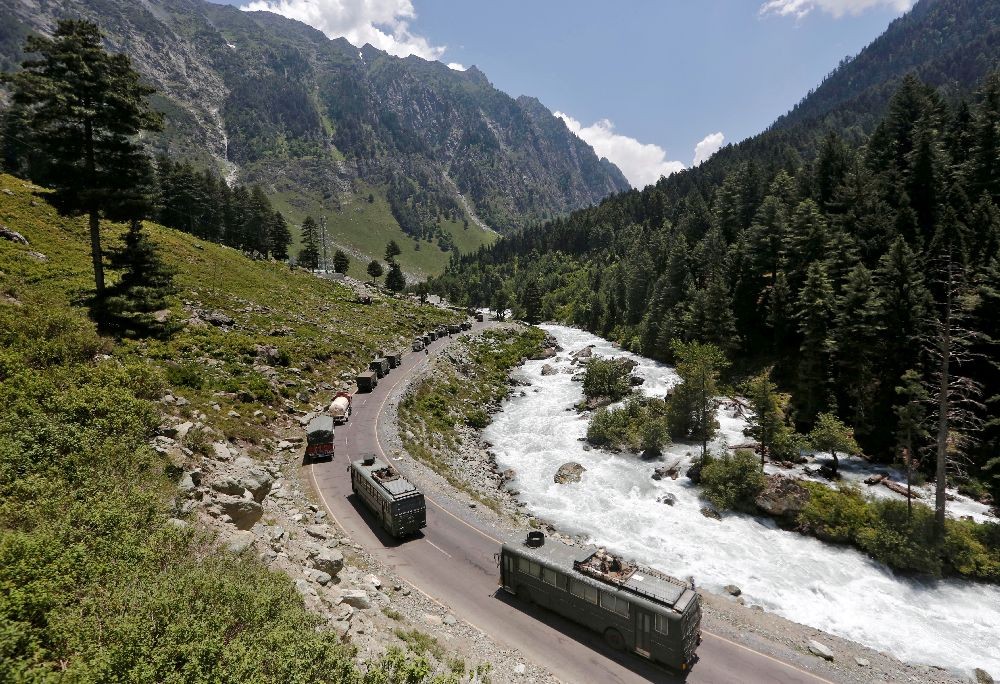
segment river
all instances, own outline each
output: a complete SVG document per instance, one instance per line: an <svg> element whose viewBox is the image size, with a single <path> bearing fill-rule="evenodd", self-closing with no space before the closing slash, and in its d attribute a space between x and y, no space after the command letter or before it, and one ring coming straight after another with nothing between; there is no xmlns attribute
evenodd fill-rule
<svg viewBox="0 0 1000 684"><path fill-rule="evenodd" d="M493 445L499 466L516 470L512 485L534 515L565 532L583 534L599 544L680 577L694 577L699 586L719 593L727 583L741 587L745 600L787 618L889 652L904 661L941 666L967 673L978 666L1000 679L1000 587L955 580L921 581L896 577L891 571L855 550L829 545L803 535L778 529L768 520L728 513L721 522L702 515L698 488L684 477L654 481L650 476L656 464L629 454L615 454L585 449L586 418L570 408L582 398L581 383L571 381L570 353L592 344L596 356L628 356L640 364L633 372L645 379L642 392L661 397L678 378L671 367L616 349L609 341L570 327L544 325L565 350L555 359L528 362L515 374L531 384L506 402L483 435ZM720 408L720 435L714 445L743 443L743 420ZM554 472L566 461L580 462L587 470L579 484L554 484ZM669 462L697 450L695 445L672 445L662 459ZM670 492L678 499L673 507L658 502L657 498ZM540 373L547 362L560 372L544 376Z"/></svg>

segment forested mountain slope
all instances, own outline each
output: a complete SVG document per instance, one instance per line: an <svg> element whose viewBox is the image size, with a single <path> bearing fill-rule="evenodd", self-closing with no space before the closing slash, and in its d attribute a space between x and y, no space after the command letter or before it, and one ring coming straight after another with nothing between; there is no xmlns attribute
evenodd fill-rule
<svg viewBox="0 0 1000 684"><path fill-rule="evenodd" d="M478 69L459 71L414 57L398 59L369 46L358 49L342 39L332 41L307 25L268 13L250 13L200 0L152 0L142 3L119 0L0 0L0 67L12 69L20 62L24 35L31 31L50 31L57 17L78 16L96 21L105 33L111 50L127 52L136 68L162 93L155 104L166 114L167 129L150 140L155 149L174 158L217 168L244 183L260 183L271 198L296 223L308 213L327 216L336 241L359 252L378 255L388 238L397 238L420 272L444 264L448 255L430 261L411 254L415 248L446 253L458 244L467 251L493 239L478 228L457 194L461 191L480 220L501 232L580 208L629 187L624 177L536 101L529 98L514 99L495 89ZM380 235L371 245L365 238L370 227Z"/></svg>
<svg viewBox="0 0 1000 684"><path fill-rule="evenodd" d="M757 138L727 149L700 167L670 177L642 191L627 192L536 230L515 235L454 265L434 286L453 300L480 304L510 301L519 314L571 321L650 356L668 359L673 338L715 343L734 359L733 380L773 365L773 378L792 395L791 412L799 429L807 429L819 412L834 411L852 426L868 454L893 459L901 440L900 406L923 406L917 444L930 446L937 431L933 388L941 368L943 338L956 345L946 352L965 413L948 428L956 454L973 461L972 471L992 481L1000 494L1000 427L996 423L1000 385L991 338L1000 338L995 319L1000 288L1000 74L985 75L977 84L967 79L998 63L996 45L960 35L936 42L938 11L950 8L970 26L982 24L982 34L993 35L998 1L923 0L908 20L894 23L878 45L895 45L902 29L913 52L893 58L909 64L976 64L976 70L957 73L942 93L912 76L863 88L865 93L891 87L895 94L884 108L842 95L843 106L806 99L796 112L827 111L810 126L796 113ZM913 371L930 393L923 399L909 399L901 389L906 371ZM861 84L878 81L850 64L840 67L847 80ZM873 124L836 132L831 122L868 120Z"/></svg>

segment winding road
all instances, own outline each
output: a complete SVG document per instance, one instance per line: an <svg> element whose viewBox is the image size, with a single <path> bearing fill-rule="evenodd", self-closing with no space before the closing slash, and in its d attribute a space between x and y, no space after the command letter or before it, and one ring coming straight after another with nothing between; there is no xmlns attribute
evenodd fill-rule
<svg viewBox="0 0 1000 684"><path fill-rule="evenodd" d="M399 542L387 535L352 492L346 463L365 454L376 454L389 461L379 438L379 423L383 420L386 407L429 358L423 353L407 353L401 365L380 381L374 392L355 395L351 420L336 430L336 458L304 466L328 512L348 536L397 573L409 585L498 642L515 649L568 684L653 682L730 683L832 683L829 679L706 630L697 654L701 657L685 679L631 654L615 652L605 645L600 636L539 608L524 606L497 589L498 572L494 556L506 534L471 517L467 505L448 497L427 498L427 527L416 537ZM431 343L430 354L438 353L453 341L449 337ZM405 476L410 477L405 461L391 461ZM476 323L474 331L488 327L491 323Z"/></svg>

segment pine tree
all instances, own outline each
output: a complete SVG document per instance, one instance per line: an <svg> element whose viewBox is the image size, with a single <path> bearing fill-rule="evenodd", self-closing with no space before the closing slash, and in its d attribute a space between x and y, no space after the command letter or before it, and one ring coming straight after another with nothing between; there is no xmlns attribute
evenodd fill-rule
<svg viewBox="0 0 1000 684"><path fill-rule="evenodd" d="M316 270L319 266L319 260L320 254L318 240L318 226L315 220L311 216L307 216L304 220L302 226L302 248L299 254L299 265L310 270Z"/></svg>
<svg viewBox="0 0 1000 684"><path fill-rule="evenodd" d="M908 518L912 517L912 486L914 466L919 464L919 452L923 443L929 436L926 421L926 406L929 402L929 397L919 373L911 369L904 373L895 389L898 402L894 407L897 423L896 436L898 449L907 473L907 498Z"/></svg>
<svg viewBox="0 0 1000 684"><path fill-rule="evenodd" d="M851 423L860 435L868 435L875 428L874 403L877 396L878 373L877 368L882 358L878 344L883 332L881 325L881 303L872 273L862 264L858 264L848 275L841 295L837 302L837 313L833 336L836 349L835 362L838 382L844 401L842 405L850 408Z"/></svg>
<svg viewBox="0 0 1000 684"><path fill-rule="evenodd" d="M390 266L395 263L396 257L401 254L401 250L398 244L395 240L390 240L386 246L384 259Z"/></svg>
<svg viewBox="0 0 1000 684"><path fill-rule="evenodd" d="M88 215L96 297L104 296L105 283L99 219L102 215L119 220L144 218L148 211L146 179L151 178L150 165L136 137L141 131L161 129L161 117L149 107L147 99L155 90L142 83L126 55L106 53L96 24L79 20L60 20L52 37L28 36L24 52L40 54L40 59L24 61L23 70L10 77L15 105L24 108L31 143L47 158L43 169L35 180L55 190L50 200L64 215Z"/></svg>
<svg viewBox="0 0 1000 684"><path fill-rule="evenodd" d="M335 273L347 273L350 265L350 258L343 250L337 249L334 254L332 259Z"/></svg>
<svg viewBox="0 0 1000 684"><path fill-rule="evenodd" d="M283 215L278 211L272 211L270 214L270 220L267 231L267 238L268 250L273 258L280 261L285 261L288 257L288 247L291 242L291 234Z"/></svg>
<svg viewBox="0 0 1000 684"><path fill-rule="evenodd" d="M371 283L373 284L384 274L384 268L377 260L373 260L368 264L367 273L371 279Z"/></svg>
<svg viewBox="0 0 1000 684"><path fill-rule="evenodd" d="M542 314L542 298L540 289L536 281L530 281L526 287L522 301L522 306L525 313L525 321L531 325L535 325L541 322Z"/></svg>
<svg viewBox="0 0 1000 684"><path fill-rule="evenodd" d="M796 460L802 442L789 423L788 415L789 395L780 393L771 378L772 369L768 368L749 380L744 388L744 393L750 403L752 413L747 418L747 426L743 433L757 443L756 449L760 455L762 470L767 459L781 461Z"/></svg>
<svg viewBox="0 0 1000 684"><path fill-rule="evenodd" d="M823 263L818 261L809 266L805 283L799 295L797 309L798 329L802 339L799 351L799 359L795 398L796 416L799 422L811 422L818 413L829 407L831 391L830 382L830 360L832 348L831 330L835 308L833 289Z"/></svg>
<svg viewBox="0 0 1000 684"><path fill-rule="evenodd" d="M672 349L676 362L676 370L682 381L668 398L668 419L671 435L676 438L691 439L700 442L702 446L702 459L707 455L707 443L713 438L719 426L716 416L719 375L729 365L724 354L716 345L694 342L674 341Z"/></svg>
<svg viewBox="0 0 1000 684"><path fill-rule="evenodd" d="M860 449L854 438L853 430L847 426L833 414L824 412L817 415L815 424L808 436L809 441L813 448L819 451L830 452L832 459L832 471L834 478L839 477L839 458L838 453L855 454L859 453Z"/></svg>
<svg viewBox="0 0 1000 684"><path fill-rule="evenodd" d="M406 287L406 280L400 265L395 260L389 263L389 269L386 276L385 282L386 288L393 292L402 292Z"/></svg>
<svg viewBox="0 0 1000 684"><path fill-rule="evenodd" d="M110 255L111 267L123 271L120 280L108 289L101 310L102 323L109 329L123 336L135 337L163 336L176 329L157 313L169 308L168 298L176 292L173 282L173 271L164 264L155 245L142 230L140 221L133 221L126 235L123 247L112 251Z"/></svg>

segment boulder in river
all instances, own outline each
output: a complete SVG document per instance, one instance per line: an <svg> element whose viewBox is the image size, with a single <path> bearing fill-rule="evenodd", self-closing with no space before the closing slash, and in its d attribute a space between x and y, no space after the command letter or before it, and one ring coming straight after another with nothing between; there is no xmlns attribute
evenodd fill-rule
<svg viewBox="0 0 1000 684"><path fill-rule="evenodd" d="M715 509L709 506L705 506L700 509L700 513L705 517L717 520L721 520L721 514Z"/></svg>
<svg viewBox="0 0 1000 684"><path fill-rule="evenodd" d="M557 370L553 366L549 364L544 364L541 371L541 376L548 376L556 374Z"/></svg>
<svg viewBox="0 0 1000 684"><path fill-rule="evenodd" d="M677 500L676 496L672 493L666 493L658 498L657 502L672 506L676 504Z"/></svg>
<svg viewBox="0 0 1000 684"><path fill-rule="evenodd" d="M573 353L571 356L576 359L586 358L590 358L593 354L593 349L594 345L590 345L586 347Z"/></svg>
<svg viewBox="0 0 1000 684"><path fill-rule="evenodd" d="M984 670L980 668L975 668L974 671L975 680L977 684L994 684L994 679L989 673Z"/></svg>
<svg viewBox="0 0 1000 684"><path fill-rule="evenodd" d="M558 484L563 484L579 482L584 472L586 472L586 468L580 464L575 462L569 462L560 466L554 476L554 482Z"/></svg>
<svg viewBox="0 0 1000 684"><path fill-rule="evenodd" d="M763 511L771 516L792 518L804 509L809 500L809 492L804 486L795 480L777 475L770 475L767 479L767 483L764 489L755 499L755 504Z"/></svg>
<svg viewBox="0 0 1000 684"><path fill-rule="evenodd" d="M742 592L741 588L733 584L729 584L723 588L725 592L735 597L741 596Z"/></svg>

